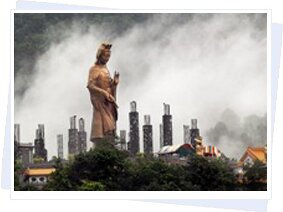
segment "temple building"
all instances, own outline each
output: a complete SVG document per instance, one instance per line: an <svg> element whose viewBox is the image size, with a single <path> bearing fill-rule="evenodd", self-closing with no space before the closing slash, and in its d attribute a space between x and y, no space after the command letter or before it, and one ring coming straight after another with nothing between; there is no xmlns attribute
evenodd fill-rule
<svg viewBox="0 0 283 212"><path fill-rule="evenodd" d="M161 158L170 163L181 163L185 164L187 163L187 159L195 153L195 151L192 145L190 144L180 144L176 145L170 145L162 147L158 153L158 157Z"/></svg>
<svg viewBox="0 0 283 212"><path fill-rule="evenodd" d="M263 167L265 166L266 168L267 164L267 150L266 146L262 147L253 147L249 146L244 153L240 159L239 162L231 164L231 166L238 179L239 182L242 182L245 171L244 170L244 166L253 166L256 161L259 161L263 163ZM266 179L262 179L259 181L265 181L266 183Z"/></svg>
<svg viewBox="0 0 283 212"><path fill-rule="evenodd" d="M243 165L253 165L256 160L260 161L265 164L267 163L267 151L266 147L248 147L241 158L240 158L239 162Z"/></svg>
<svg viewBox="0 0 283 212"><path fill-rule="evenodd" d="M54 172L55 172L54 164L50 163L41 163L39 164L28 164L23 172L23 176L21 182L19 183L23 184L27 184L32 185L39 189L42 189L44 185L46 185L49 179L50 175Z"/></svg>

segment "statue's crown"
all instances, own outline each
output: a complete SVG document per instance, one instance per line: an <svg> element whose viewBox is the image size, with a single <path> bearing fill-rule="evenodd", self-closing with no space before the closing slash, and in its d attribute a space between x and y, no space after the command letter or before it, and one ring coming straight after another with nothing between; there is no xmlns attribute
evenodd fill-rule
<svg viewBox="0 0 283 212"><path fill-rule="evenodd" d="M101 48L106 49L110 49L112 46L112 44L108 42L104 42L101 44Z"/></svg>

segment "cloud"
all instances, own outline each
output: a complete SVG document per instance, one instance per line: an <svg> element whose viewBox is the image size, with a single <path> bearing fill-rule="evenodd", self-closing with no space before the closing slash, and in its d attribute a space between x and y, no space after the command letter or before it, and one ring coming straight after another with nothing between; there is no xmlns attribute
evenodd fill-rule
<svg viewBox="0 0 283 212"><path fill-rule="evenodd" d="M86 86L89 68L94 63L96 50L102 41L110 39L113 44L112 55L108 65L111 75L116 71L120 72L120 84L118 88L118 97L119 111L118 130L123 129L129 130L129 119L130 101L135 100L140 117L140 135L142 129L143 115L150 114L153 128L154 151L159 151L159 125L162 121L163 107L163 102L170 104L173 117L173 144L179 144L183 142L183 124L189 124L191 118L198 118L199 125L202 134L213 127L219 120L220 115L226 108L230 108L242 118L251 114L260 116L266 113L266 47L266 14L251 15L245 14L155 14L145 22L135 25L119 35L113 34L111 27L99 23L90 26L86 33L81 30L83 24L74 24L67 29L53 28L51 36L56 40L44 54L38 58L36 62L35 73L24 96L15 96L15 123L20 123L23 141L33 141L37 123L45 123L46 144L49 158L57 153L56 134L64 134L65 156L67 152L69 117L75 114L86 119L86 128L89 136L92 114L92 110L88 92ZM66 35L59 43L56 38L57 34L62 34ZM233 142L227 148L234 146Z"/></svg>
<svg viewBox="0 0 283 212"><path fill-rule="evenodd" d="M217 147L224 152L225 155L232 158L240 159L244 152L248 146L253 146L258 147L267 145L267 119L266 114L262 116L252 115L247 116L242 118L233 111L227 108L221 115L218 122L210 129L206 133L206 137L209 142Z"/></svg>

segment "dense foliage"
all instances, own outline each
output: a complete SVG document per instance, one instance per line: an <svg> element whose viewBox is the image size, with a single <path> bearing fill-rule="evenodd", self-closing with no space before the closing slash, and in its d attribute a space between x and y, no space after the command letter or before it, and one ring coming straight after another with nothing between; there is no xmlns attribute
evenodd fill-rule
<svg viewBox="0 0 283 212"><path fill-rule="evenodd" d="M267 190L267 166L261 162L259 161L255 161L255 163L251 166L245 166L244 169L245 173L244 180L245 188L248 190L258 191L263 190Z"/></svg>
<svg viewBox="0 0 283 212"><path fill-rule="evenodd" d="M238 183L232 169L228 166L227 162L215 159L213 160L197 156L192 156L186 164L170 164L161 159L156 158L149 155L142 155L135 157L131 157L127 151L121 151L111 147L100 146L85 153L82 153L76 156L73 161L63 165L60 160L57 160L56 167L57 171L53 173L48 184L45 186L44 190L68 190L101 191L103 190L110 191L200 191L249 190L266 190L266 182L261 181L262 174L255 178L253 174L257 173L257 168L254 166L247 168L245 179L250 179L242 183ZM265 169L260 169L262 173Z"/></svg>

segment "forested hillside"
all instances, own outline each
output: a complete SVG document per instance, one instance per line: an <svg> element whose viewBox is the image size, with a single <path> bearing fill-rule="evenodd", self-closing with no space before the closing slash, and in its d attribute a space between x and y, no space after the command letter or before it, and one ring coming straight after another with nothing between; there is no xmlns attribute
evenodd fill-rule
<svg viewBox="0 0 283 212"><path fill-rule="evenodd" d="M35 62L38 56L48 49L51 42L59 42L63 37L59 36L55 38L50 35L54 29L68 29L68 26L74 23L78 23L81 29L87 32L92 25L103 25L112 31L111 35L116 36L124 32L135 24L137 24L146 21L152 14L102 14L104 13L96 14L77 14L65 13L61 14L57 13L19 13L14 15L14 61L15 81L19 75L33 76ZM28 85L21 85L19 88L15 87L16 94L21 95L23 94Z"/></svg>

